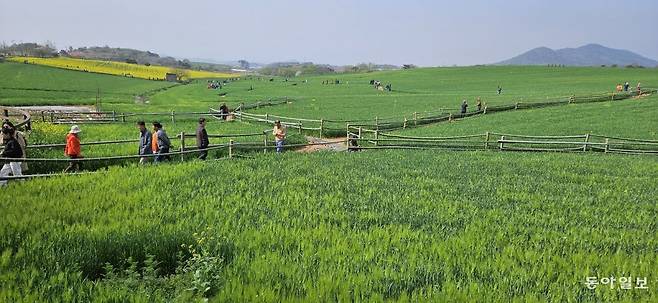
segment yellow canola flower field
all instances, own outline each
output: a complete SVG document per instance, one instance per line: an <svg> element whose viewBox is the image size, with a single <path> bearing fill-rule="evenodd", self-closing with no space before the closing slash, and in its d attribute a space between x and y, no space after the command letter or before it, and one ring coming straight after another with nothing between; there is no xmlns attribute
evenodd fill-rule
<svg viewBox="0 0 658 303"><path fill-rule="evenodd" d="M119 62L70 58L66 57L49 58L27 57L11 57L6 60L15 62L41 65L73 70L97 73L115 75L153 80L165 80L166 73L182 73L184 79L207 78L227 78L238 77L239 74L223 73L173 68L162 66L149 66Z"/></svg>

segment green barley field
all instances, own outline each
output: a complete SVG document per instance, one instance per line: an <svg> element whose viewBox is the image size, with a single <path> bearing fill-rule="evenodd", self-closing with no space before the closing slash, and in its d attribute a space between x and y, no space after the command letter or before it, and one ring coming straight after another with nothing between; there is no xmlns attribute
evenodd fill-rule
<svg viewBox="0 0 658 303"><path fill-rule="evenodd" d="M279 154L238 149L239 157L225 159L225 150L211 155L212 161L176 161L161 165L138 166L133 160L88 165L89 174L15 181L0 189L0 302L293 302L658 302L658 158L654 155L616 155L600 153L556 153L419 150L299 153L292 150ZM290 79L246 76L226 84L221 90L208 90L204 79L185 85L101 75L4 62L0 66L0 105L94 105L97 88L104 92L102 109L129 112L205 111L225 103L230 107L288 96L290 103L254 109L248 112L317 119L367 119L455 109L465 97L472 107L477 96L489 105L548 100L567 96L609 93L618 82L642 83L646 87L658 87L658 70L623 68L481 67L435 68L327 76L302 76ZM446 136L494 132L530 135L569 135L590 133L658 141L657 96L494 113L395 131L393 133L414 136ZM138 138L134 121L104 125L83 125L82 142ZM207 131L212 134L260 133L271 128L265 123L239 121L223 122L212 119ZM68 126L38 122L28 137L30 144L63 143ZM131 155L137 151L135 143L82 147L87 156ZM633 277L631 290L601 285L594 290L587 288L587 277ZM147 115L147 119L162 119L170 136L195 130L195 117L173 121ZM61 149L28 151L28 157L63 158ZM289 144L305 142L305 136L317 134L290 129ZM393 85L393 92L379 92L368 84L372 78ZM61 171L56 164L36 167L34 172ZM135 95L148 96L148 103L135 103ZM495 93L497 85L504 87L501 96ZM646 278L646 290L636 280ZM338 78L340 84L321 84Z"/></svg>

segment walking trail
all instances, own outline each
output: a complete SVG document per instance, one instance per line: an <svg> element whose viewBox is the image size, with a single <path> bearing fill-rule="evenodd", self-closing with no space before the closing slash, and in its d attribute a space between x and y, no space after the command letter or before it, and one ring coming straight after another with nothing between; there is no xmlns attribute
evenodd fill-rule
<svg viewBox="0 0 658 303"><path fill-rule="evenodd" d="M296 151L304 153L322 151L343 151L347 150L346 143L345 145L346 137L336 138L330 138L322 139L315 137L309 136L305 136L307 142L311 144L320 143L328 143L321 145L312 145L306 146Z"/></svg>

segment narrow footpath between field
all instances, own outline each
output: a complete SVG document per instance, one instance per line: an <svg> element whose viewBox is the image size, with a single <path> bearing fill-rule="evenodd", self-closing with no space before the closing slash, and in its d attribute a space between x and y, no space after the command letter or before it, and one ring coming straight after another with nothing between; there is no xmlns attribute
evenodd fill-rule
<svg viewBox="0 0 658 303"><path fill-rule="evenodd" d="M308 152L327 151L346 151L347 147L345 143L346 139L345 137L324 139L319 138L310 136L304 136L309 144L323 144L321 145L309 145L297 150L297 152L308 153Z"/></svg>

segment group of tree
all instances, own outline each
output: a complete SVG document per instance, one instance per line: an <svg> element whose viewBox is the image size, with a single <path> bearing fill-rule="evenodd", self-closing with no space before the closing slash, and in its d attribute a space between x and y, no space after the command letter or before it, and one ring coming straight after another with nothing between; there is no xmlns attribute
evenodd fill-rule
<svg viewBox="0 0 658 303"><path fill-rule="evenodd" d="M285 77L289 78L302 75L321 75L347 73L364 73L385 70L393 70L401 68L393 65L382 65L370 63L363 63L355 65L336 66L325 64L315 64L311 62L296 62L281 62L273 63L259 69L259 74Z"/></svg>
<svg viewBox="0 0 658 303"><path fill-rule="evenodd" d="M11 56L23 56L47 58L60 56L65 57L122 62L133 64L142 64L147 66L154 65L166 66L176 69L190 69L225 72L229 71L232 67L228 65L209 63L192 62L187 59L180 60L173 57L167 56L162 57L156 53L149 51L144 51L126 48L115 48L107 46L99 47L84 47L76 48L70 47L58 51L53 42L39 43L16 43L9 45L5 43L0 43L0 55Z"/></svg>
<svg viewBox="0 0 658 303"><path fill-rule="evenodd" d="M16 43L9 45L3 42L0 45L0 54L7 56L21 56L42 57L46 58L51 57L55 57L59 55L53 43L47 42L42 44L34 43Z"/></svg>

